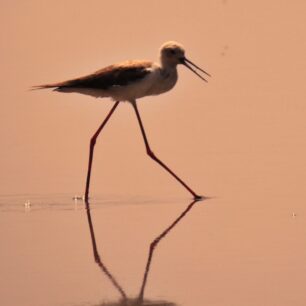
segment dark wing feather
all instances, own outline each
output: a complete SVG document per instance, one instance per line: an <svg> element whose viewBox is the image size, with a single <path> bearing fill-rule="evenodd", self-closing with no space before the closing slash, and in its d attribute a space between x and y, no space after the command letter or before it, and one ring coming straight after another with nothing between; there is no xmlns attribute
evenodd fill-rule
<svg viewBox="0 0 306 306"><path fill-rule="evenodd" d="M150 62L139 61L139 62L134 61L130 61L115 65L109 66L95 72L95 73L82 77L58 83L35 86L36 89L48 88L52 88L56 87L60 89L63 88L88 88L101 89L105 90L113 86L122 86L127 85L133 82L143 78L150 73L149 69L153 64Z"/></svg>

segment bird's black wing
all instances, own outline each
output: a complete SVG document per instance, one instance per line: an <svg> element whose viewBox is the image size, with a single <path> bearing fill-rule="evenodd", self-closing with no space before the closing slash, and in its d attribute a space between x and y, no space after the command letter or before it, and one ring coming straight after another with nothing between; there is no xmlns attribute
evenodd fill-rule
<svg viewBox="0 0 306 306"><path fill-rule="evenodd" d="M94 73L86 76L57 83L35 86L34 88L38 89L49 88L90 88L107 90L109 88L113 86L122 86L127 85L143 78L150 73L150 69L149 69L152 65L152 63L148 61L128 61L123 63L109 66L97 71Z"/></svg>

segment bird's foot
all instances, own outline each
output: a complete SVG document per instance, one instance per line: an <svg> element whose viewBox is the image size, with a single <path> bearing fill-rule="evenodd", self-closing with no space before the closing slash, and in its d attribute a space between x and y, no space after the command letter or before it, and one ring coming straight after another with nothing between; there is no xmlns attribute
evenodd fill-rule
<svg viewBox="0 0 306 306"><path fill-rule="evenodd" d="M196 201L200 201L206 199L206 197L204 196L199 195L195 194L194 196L194 200Z"/></svg>

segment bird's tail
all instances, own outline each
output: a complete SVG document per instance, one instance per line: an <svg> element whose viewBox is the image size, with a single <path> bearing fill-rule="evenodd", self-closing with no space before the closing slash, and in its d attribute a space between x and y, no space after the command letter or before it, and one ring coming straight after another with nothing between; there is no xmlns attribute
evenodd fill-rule
<svg viewBox="0 0 306 306"><path fill-rule="evenodd" d="M60 87L63 86L63 82L61 82L59 83L46 84L40 85L35 85L30 88L30 90L35 90L46 89L55 88L55 89Z"/></svg>

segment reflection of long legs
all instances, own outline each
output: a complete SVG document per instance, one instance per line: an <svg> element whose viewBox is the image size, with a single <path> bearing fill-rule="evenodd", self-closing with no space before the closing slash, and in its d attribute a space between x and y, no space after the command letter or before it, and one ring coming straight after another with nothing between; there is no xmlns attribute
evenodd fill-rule
<svg viewBox="0 0 306 306"><path fill-rule="evenodd" d="M161 166L169 173L182 185L192 194L195 200L203 199L202 198L202 197L196 194L184 181L180 178L164 163L158 158L155 155L152 151L149 144L141 118L137 107L136 101L135 100L132 104L136 113L136 114L143 138L146 148L147 154L156 162Z"/></svg>
<svg viewBox="0 0 306 306"><path fill-rule="evenodd" d="M149 249L149 253L146 266L142 284L139 295L138 299L141 301L143 300L144 292L146 286L148 274L149 272L152 259L154 251L156 247L160 241L162 239L172 230L183 217L188 213L198 200L194 200L193 202L188 205L188 206L172 224L168 227L158 236L151 243Z"/></svg>
<svg viewBox="0 0 306 306"><path fill-rule="evenodd" d="M117 101L114 105L111 110L98 129L92 137L90 141L90 145L89 158L87 175L85 193L85 200L88 200L89 189L91 174L92 163L93 159L94 148L96 141L96 140L99 135L101 131L104 127L117 107L120 102L121 101Z"/></svg>
<svg viewBox="0 0 306 306"><path fill-rule="evenodd" d="M90 206L88 201L86 201L86 207L88 222L91 238L93 250L94 257L95 261L100 268L101 268L102 272L106 274L106 275L114 286L119 292L124 300L128 299L127 298L126 294L122 288L118 283L114 277L102 262L99 255L97 248L94 231L91 216L90 210Z"/></svg>

